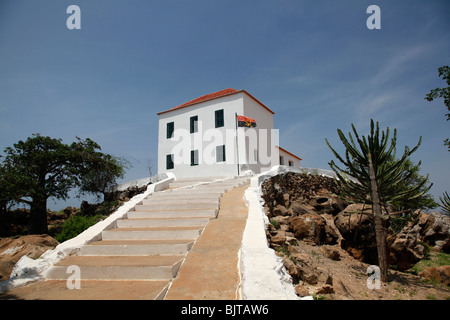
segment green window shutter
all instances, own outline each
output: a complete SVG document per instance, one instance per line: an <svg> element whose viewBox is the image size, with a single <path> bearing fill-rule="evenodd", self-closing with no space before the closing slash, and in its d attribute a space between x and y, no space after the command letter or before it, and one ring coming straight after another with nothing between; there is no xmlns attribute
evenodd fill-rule
<svg viewBox="0 0 450 320"><path fill-rule="evenodd" d="M194 116L190 117L190 133L193 133L198 132L198 116Z"/></svg>
<svg viewBox="0 0 450 320"><path fill-rule="evenodd" d="M166 168L167 170L175 168L174 167L173 156L174 156L173 154L169 154L167 155L166 156Z"/></svg>
<svg viewBox="0 0 450 320"><path fill-rule="evenodd" d="M219 110L216 110L215 113L215 126L216 128L225 126L224 125L224 110L223 109Z"/></svg>
<svg viewBox="0 0 450 320"><path fill-rule="evenodd" d="M166 138L169 139L173 137L174 129L174 122L171 122L167 123L167 133Z"/></svg>

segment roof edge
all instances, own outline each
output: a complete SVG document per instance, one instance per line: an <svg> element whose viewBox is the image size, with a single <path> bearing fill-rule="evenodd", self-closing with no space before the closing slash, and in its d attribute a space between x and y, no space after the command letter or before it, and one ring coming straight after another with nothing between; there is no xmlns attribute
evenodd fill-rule
<svg viewBox="0 0 450 320"><path fill-rule="evenodd" d="M245 90L241 89L243 90L238 90L234 92L227 93L217 97L211 97L211 98L200 101L195 101L191 103L187 103L181 107L176 107L157 113L157 115L159 115L163 114L182 109L198 104L205 102L210 101L242 92L246 94L255 101L272 114L276 113L262 103L257 99Z"/></svg>
<svg viewBox="0 0 450 320"><path fill-rule="evenodd" d="M299 160L303 160L303 159L290 152L283 148L279 146L275 146L278 148L282 151L298 159Z"/></svg>

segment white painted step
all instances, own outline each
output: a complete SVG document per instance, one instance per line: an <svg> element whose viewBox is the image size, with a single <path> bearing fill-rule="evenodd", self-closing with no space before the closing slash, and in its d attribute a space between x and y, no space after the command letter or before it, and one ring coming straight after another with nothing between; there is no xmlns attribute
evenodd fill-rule
<svg viewBox="0 0 450 320"><path fill-rule="evenodd" d="M178 203L180 202L173 203L169 202L159 203L150 203L146 205L135 205L135 211L151 211L162 210L160 211L167 210L187 210L208 209L218 209L220 204L216 202L214 203L209 202L207 203Z"/></svg>
<svg viewBox="0 0 450 320"><path fill-rule="evenodd" d="M73 271L68 273L68 267L73 265L79 267L81 279L86 280L169 280L175 277L184 259L184 256L71 256L61 261L51 268L47 274L47 279L52 280L66 280L69 276L73 275Z"/></svg>
<svg viewBox="0 0 450 320"><path fill-rule="evenodd" d="M202 190L202 192L198 192L196 193L192 191L188 192L171 192L155 193L148 196L143 200L155 200L159 201L164 200L173 200L171 199L180 200L194 200L192 201L198 200L219 201L223 194L222 192L212 193L207 193Z"/></svg>
<svg viewBox="0 0 450 320"><path fill-rule="evenodd" d="M191 240L102 240L83 246L78 253L79 256L138 256L145 255L143 256L152 255L185 255L192 247L195 241Z"/></svg>
<svg viewBox="0 0 450 320"><path fill-rule="evenodd" d="M200 209L198 210L159 210L137 211L130 211L126 214L128 219L143 219L166 218L216 218L218 211L217 209Z"/></svg>
<svg viewBox="0 0 450 320"><path fill-rule="evenodd" d="M189 240L196 239L201 233L203 229L196 227L173 227L169 228L119 228L106 231L102 231L102 240L170 240Z"/></svg>
<svg viewBox="0 0 450 320"><path fill-rule="evenodd" d="M169 199L160 199L154 198L146 199L142 200L142 205L164 205L169 204L171 205L176 204L185 205L200 204L202 205L207 204L211 204L212 206L216 206L219 202L218 198L216 199L180 199L176 197Z"/></svg>
<svg viewBox="0 0 450 320"><path fill-rule="evenodd" d="M162 218L158 219L125 219L117 220L117 228L137 228L160 227L183 227L187 226L190 227L194 226L203 227L208 223L210 219L206 218L180 218L176 219L172 218Z"/></svg>

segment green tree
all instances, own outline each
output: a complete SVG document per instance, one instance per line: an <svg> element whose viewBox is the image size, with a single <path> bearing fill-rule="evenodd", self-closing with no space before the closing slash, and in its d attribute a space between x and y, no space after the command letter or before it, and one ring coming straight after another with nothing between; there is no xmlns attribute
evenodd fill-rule
<svg viewBox="0 0 450 320"><path fill-rule="evenodd" d="M68 194L71 189L77 187L82 187L89 163L86 159L99 157L98 153L93 155L99 147L91 139L83 140L79 139L70 145L64 144L61 140L35 134L24 141L19 141L12 147L5 148L5 155L2 159L2 178L6 183L5 188L5 197L10 201L26 204L30 206L30 219L29 234L36 234L48 233L47 222L47 199L51 197L64 200L68 198ZM103 168L108 169L108 162L104 159ZM114 179L117 175L113 175L110 179Z"/></svg>
<svg viewBox="0 0 450 320"><path fill-rule="evenodd" d="M449 112L449 113L446 114L447 118L447 121L450 120L450 70L449 66L443 66L438 69L439 75L444 80L445 80L448 86L443 88L437 88L433 89L426 95L425 99L428 101L432 101L437 98L443 98L444 100L444 104ZM448 145L448 151L450 151L450 141L448 138L444 141L444 145Z"/></svg>
<svg viewBox="0 0 450 320"><path fill-rule="evenodd" d="M80 185L79 187L80 193L89 193L98 195L102 194L104 199L105 193L108 192L110 187L116 184L116 178L123 178L126 169L130 168L130 163L123 159L115 157L111 155L100 152L101 149L99 145L90 139L82 140L77 137L78 142L72 144L72 148L75 150L77 156L76 167L78 172L80 173L79 178Z"/></svg>
<svg viewBox="0 0 450 320"><path fill-rule="evenodd" d="M426 177L420 175L421 160L415 165L410 159L406 159L403 171L399 179L399 183L395 185L391 188L386 190L381 190L386 194L400 194L405 191L420 185L419 189L416 191L423 194L412 199L408 197L404 198L400 198L391 202L390 205L393 211L417 210L418 209L427 210L435 208L438 206L431 194L427 193L427 185L425 184L429 182L428 174ZM391 160L389 162L391 163L396 162Z"/></svg>
<svg viewBox="0 0 450 320"><path fill-rule="evenodd" d="M345 159L334 150L325 138L327 144L335 156L346 168L341 168L332 160L329 164L337 176L336 182L340 185L342 197L351 201L371 204L374 221L379 265L381 273L381 281L387 282L386 235L382 215L382 206L400 199L413 199L422 195L430 189L431 185L423 189L428 179L423 180L415 186L402 190L395 194L388 192L400 183L402 178L408 158L420 145L421 141L412 149L406 147L400 159L396 159L396 129L389 145L389 127L386 132L382 131L380 136L379 124L371 120L370 133L367 137L363 136L360 138L353 124L351 124L355 139L350 132L348 140L341 130L337 130L339 137L345 148Z"/></svg>

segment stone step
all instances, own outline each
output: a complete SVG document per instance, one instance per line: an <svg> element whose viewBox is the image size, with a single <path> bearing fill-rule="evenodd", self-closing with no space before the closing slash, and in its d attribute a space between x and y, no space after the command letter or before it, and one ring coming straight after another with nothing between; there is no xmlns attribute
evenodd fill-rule
<svg viewBox="0 0 450 320"><path fill-rule="evenodd" d="M126 214L128 219L145 219L166 218L209 218L209 219L217 217L218 209L200 209L198 210L159 210L137 211L130 211Z"/></svg>
<svg viewBox="0 0 450 320"><path fill-rule="evenodd" d="M201 193L206 191L211 192L220 192L224 193L236 187L239 187L239 185L204 185L200 186L196 186L195 188L189 189L195 193ZM188 189L182 189L185 190L190 190Z"/></svg>
<svg viewBox="0 0 450 320"><path fill-rule="evenodd" d="M213 199L181 199L177 197L174 197L170 199L152 198L142 200L141 204L144 205L164 205L168 204L172 205L176 204L183 205L199 204L203 206L205 204L210 204L213 206L217 205L219 203L219 199L218 197Z"/></svg>
<svg viewBox="0 0 450 320"><path fill-rule="evenodd" d="M167 201L163 203L148 204L146 205L135 205L135 211L153 211L162 210L160 211L169 210L189 210L208 209L217 210L219 207L219 203L216 202L212 203L211 202L205 203L179 203L181 202L173 203L169 202L171 201Z"/></svg>
<svg viewBox="0 0 450 320"><path fill-rule="evenodd" d="M176 188L201 184L215 183L216 181L214 180L223 180L223 178L217 177L210 177L212 178L206 177L202 177L204 178L193 178L177 179L177 180L170 183L169 184L169 188Z"/></svg>
<svg viewBox="0 0 450 320"><path fill-rule="evenodd" d="M197 227L161 227L159 228L117 228L102 232L102 240L192 240L197 238L202 232L203 228Z"/></svg>
<svg viewBox="0 0 450 320"><path fill-rule="evenodd" d="M56 264L51 268L47 274L47 278L51 280L64 280L71 276L77 274L67 268L70 266L76 266L80 268L80 278L84 280L170 280L175 277L184 259L184 256L70 256Z"/></svg>
<svg viewBox="0 0 450 320"><path fill-rule="evenodd" d="M16 289L23 290L19 297L15 297L12 299L35 300L94 300L163 300L171 284L170 280L115 280L111 281L97 280L86 280L82 279L79 284L80 290L74 289L72 290L68 289L68 280L50 280L40 281L29 286Z"/></svg>
<svg viewBox="0 0 450 320"><path fill-rule="evenodd" d="M103 240L88 244L82 247L77 255L88 256L129 256L152 255L185 255L190 250L194 243L194 240Z"/></svg>
<svg viewBox="0 0 450 320"><path fill-rule="evenodd" d="M194 226L203 227L209 222L210 218L193 218L195 219L189 218L162 218L158 219L127 219L117 220L117 228L136 228L159 227L183 227L187 226L191 227Z"/></svg>
<svg viewBox="0 0 450 320"><path fill-rule="evenodd" d="M179 192L168 192L154 193L145 198L147 200L164 200L177 199L182 200L180 199L187 200L206 200L219 201L223 193L221 192L206 192L202 191L197 193L192 191L184 191L180 190Z"/></svg>

